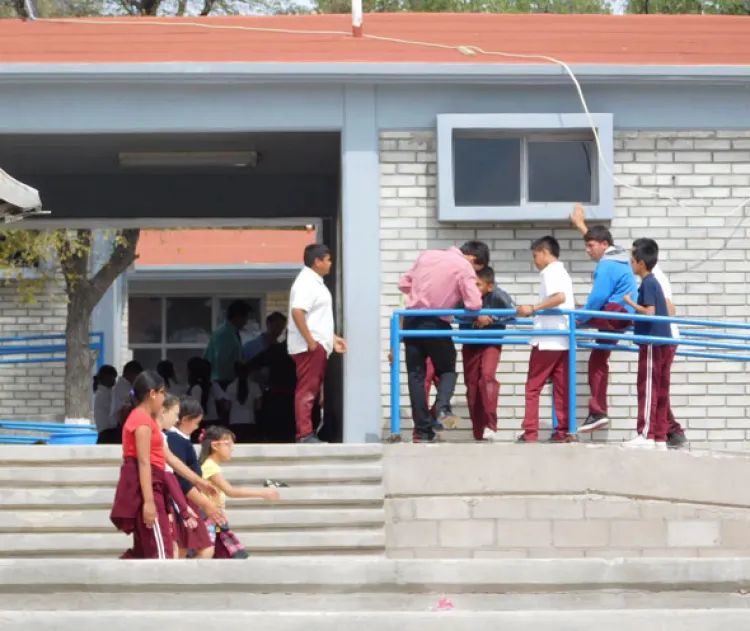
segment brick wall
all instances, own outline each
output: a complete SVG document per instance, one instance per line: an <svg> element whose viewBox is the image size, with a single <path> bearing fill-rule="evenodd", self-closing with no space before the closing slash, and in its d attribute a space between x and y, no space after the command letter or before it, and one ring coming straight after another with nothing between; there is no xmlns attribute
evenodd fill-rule
<svg viewBox="0 0 750 631"><path fill-rule="evenodd" d="M623 181L679 199L685 206L617 186L617 212L611 226L616 242L627 245L640 235L658 239L662 252L662 264L672 281L678 315L719 319L746 319L750 313L747 300L747 258L745 229L736 225L743 214L725 215L750 196L750 132L620 132L616 134L615 171ZM492 262L500 283L519 303L535 301L538 274L533 267L528 249L531 240L551 232L562 243L562 259L572 274L577 302L583 302L589 291L594 264L588 260L577 232L568 225L441 223L436 220L436 168L435 135L431 132L383 132L380 139L381 187L381 259L383 278L381 301L382 387L384 418L388 419L389 372L385 359L389 343L389 314L399 306L398 280L424 248L445 248L472 238L487 241L492 251ZM748 437L749 387L743 364L677 358L673 367L672 405L679 420L683 422L693 443L736 448L745 447ZM611 429L594 434L596 439L618 441L632 436L636 412L635 359L630 353L617 353L611 364L610 399ZM506 439L513 439L523 415L528 348L505 346L499 369L500 383L499 420ZM587 352L578 351L578 419L585 417L588 392L585 375ZM401 384L403 427L411 427L404 373ZM466 415L461 381L454 402L461 413ZM547 394L543 397L542 420L550 418ZM465 430L455 436L470 437Z"/></svg>
<svg viewBox="0 0 750 631"><path fill-rule="evenodd" d="M63 391L64 368L63 362L30 364L0 364L0 417L9 420L50 420L63 412ZM65 327L66 305L61 287L50 282L34 303L24 303L19 296L14 281L5 281L0 288L0 299L2 306L0 313L0 337L9 337L64 333ZM1 356L0 359L20 359L26 356ZM30 342L30 344L40 344L44 342Z"/></svg>
<svg viewBox="0 0 750 631"><path fill-rule="evenodd" d="M283 292L270 292L265 295L265 311L264 318L274 311L278 311L285 315L288 315L289 294L288 290Z"/></svg>

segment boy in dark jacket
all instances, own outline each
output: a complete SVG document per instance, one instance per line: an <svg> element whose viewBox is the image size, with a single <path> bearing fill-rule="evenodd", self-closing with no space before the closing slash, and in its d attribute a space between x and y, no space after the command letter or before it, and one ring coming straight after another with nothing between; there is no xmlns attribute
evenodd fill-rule
<svg viewBox="0 0 750 631"><path fill-rule="evenodd" d="M496 378L496 372L502 349L501 345L475 344L464 344L462 348L464 379L467 390L468 406L475 440L493 441L497 439L497 408L499 392L499 384ZM503 290L495 285L495 275L493 269L488 266L477 272L477 285L482 296L482 309L515 309L515 305L511 297ZM459 318L459 329L489 329L502 330L506 328L506 322L516 316L512 315L506 317L496 316L486 316Z"/></svg>

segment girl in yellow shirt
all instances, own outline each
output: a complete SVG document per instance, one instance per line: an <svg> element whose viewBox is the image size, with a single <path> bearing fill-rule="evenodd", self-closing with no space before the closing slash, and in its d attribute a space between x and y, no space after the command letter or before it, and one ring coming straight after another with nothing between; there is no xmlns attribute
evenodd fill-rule
<svg viewBox="0 0 750 631"><path fill-rule="evenodd" d="M220 465L231 460L235 437L229 429L216 425L212 425L202 432L200 438L201 447L200 458L203 479L209 482L217 491L217 496L209 498L223 509L227 498L258 498L266 500L279 500L279 491L275 488L254 489L234 487L224 478ZM228 523L221 525L204 516L209 535L215 547L214 558L225 558L245 559L249 556L238 538L231 530Z"/></svg>

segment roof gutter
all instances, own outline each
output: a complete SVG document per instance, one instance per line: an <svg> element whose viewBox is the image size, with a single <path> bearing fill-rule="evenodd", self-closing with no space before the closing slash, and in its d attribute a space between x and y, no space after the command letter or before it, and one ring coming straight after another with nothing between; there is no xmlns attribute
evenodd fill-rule
<svg viewBox="0 0 750 631"><path fill-rule="evenodd" d="M463 63L459 64L387 63L215 63L172 62L168 63L78 64L0 64L0 84L35 84L84 83L131 84L136 83L203 84L244 83L277 84L320 82L336 83L425 84L449 81L455 84L528 85L554 85L571 81L561 66L547 64ZM570 66L575 75L586 84L633 83L699 83L703 85L741 84L750 87L750 65L621 65L579 64Z"/></svg>

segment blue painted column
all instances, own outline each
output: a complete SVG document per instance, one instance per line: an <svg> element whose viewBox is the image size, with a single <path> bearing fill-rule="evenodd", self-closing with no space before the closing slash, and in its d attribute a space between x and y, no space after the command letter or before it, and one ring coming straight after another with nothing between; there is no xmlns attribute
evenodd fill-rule
<svg viewBox="0 0 750 631"><path fill-rule="evenodd" d="M342 136L342 256L344 315L344 332L350 349L345 358L344 381L344 443L380 442L382 429L380 326L380 273L379 162L375 86L346 86L344 96L344 122Z"/></svg>

